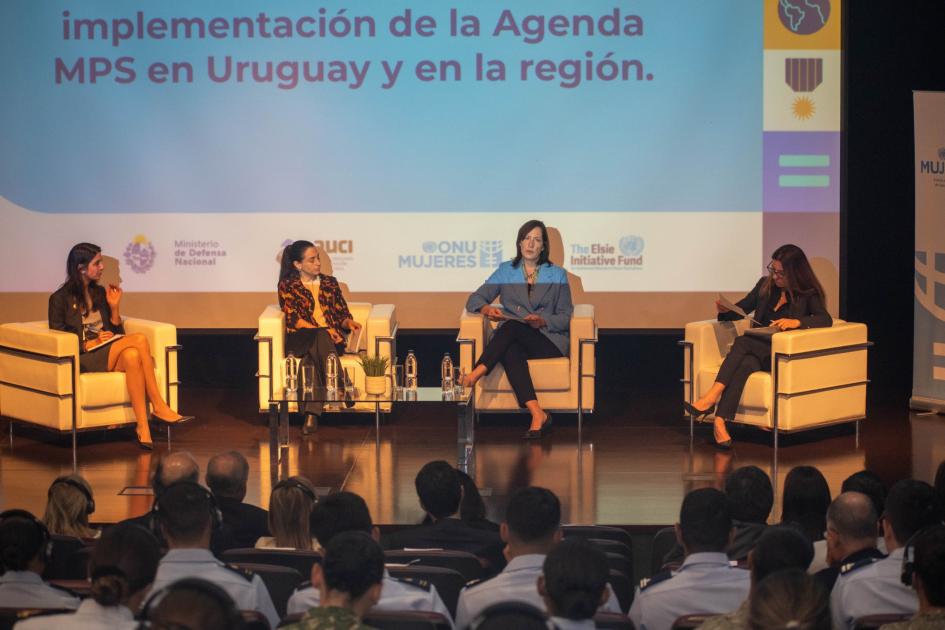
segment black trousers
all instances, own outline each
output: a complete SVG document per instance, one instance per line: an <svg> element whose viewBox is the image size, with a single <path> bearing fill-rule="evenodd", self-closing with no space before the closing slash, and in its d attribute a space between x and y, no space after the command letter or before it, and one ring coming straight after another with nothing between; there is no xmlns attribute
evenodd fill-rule
<svg viewBox="0 0 945 630"><path fill-rule="evenodd" d="M742 335L737 337L731 349L720 367L716 381L726 386L719 401L716 412L717 416L729 421L733 420L746 382L752 373L758 371L770 371L771 355L771 338L751 335Z"/></svg>
<svg viewBox="0 0 945 630"><path fill-rule="evenodd" d="M485 347L477 363L485 366L488 374L498 363L503 366L520 407L524 407L527 401L538 399L528 370L527 359L553 358L563 356L555 344L542 333L525 323L513 320L504 323L498 327Z"/></svg>
<svg viewBox="0 0 945 630"><path fill-rule="evenodd" d="M314 368L315 379L319 386L324 387L326 382L324 372L327 356L334 351L340 360L345 348L345 344L335 344L325 328L303 328L286 334L285 345L286 355L290 352L301 359L301 364L312 364ZM304 404L304 412L317 415L322 414L323 402L309 402Z"/></svg>

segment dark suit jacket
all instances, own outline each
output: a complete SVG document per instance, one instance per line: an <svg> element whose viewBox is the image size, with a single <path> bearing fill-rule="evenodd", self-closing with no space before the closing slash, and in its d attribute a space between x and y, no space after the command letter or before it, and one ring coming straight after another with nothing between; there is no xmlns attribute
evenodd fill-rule
<svg viewBox="0 0 945 630"><path fill-rule="evenodd" d="M773 310L780 296L780 290L776 286L768 297L761 296L761 290L767 278L763 276L751 291L741 300L735 303L747 313L754 311L754 319L767 326L771 321L782 318L798 319L801 323L800 329L823 327L830 327L832 323L832 318L827 311L823 299L816 291L809 294L787 296L788 303L777 311ZM718 321L733 321L742 318L734 312L723 312L718 314Z"/></svg>
<svg viewBox="0 0 945 630"><path fill-rule="evenodd" d="M238 548L242 545L237 544L236 539L232 530L226 523L223 523L211 532L210 551L219 558L223 551L230 549ZM138 525L147 529L155 534L162 549L167 549L168 545L161 532L159 527L154 525L151 511L144 514L121 521L116 525L125 524L131 524Z"/></svg>
<svg viewBox="0 0 945 630"><path fill-rule="evenodd" d="M842 560L838 565L825 568L814 574L814 578L822 584L829 593L832 590L839 575L840 567L850 563L854 563L867 558L872 558L881 559L887 556L875 548L868 548L853 553Z"/></svg>
<svg viewBox="0 0 945 630"><path fill-rule="evenodd" d="M48 320L49 328L76 334L79 338L80 352L85 352L84 343L85 342L81 311L75 298L68 293L65 287L61 287L50 296L48 306ZM105 289L98 285L92 285L90 289L94 310L98 310L101 314L103 322L103 329L118 334L123 334L124 330L122 325L115 326L111 321L111 311L105 296Z"/></svg>
<svg viewBox="0 0 945 630"><path fill-rule="evenodd" d="M242 548L249 547L254 547L258 538L270 535L268 524L268 511L232 498L217 497L217 503L223 515L223 523L230 528L238 546Z"/></svg>
<svg viewBox="0 0 945 630"><path fill-rule="evenodd" d="M409 548L417 549L432 548L468 552L488 561L490 565L489 573L498 572L505 566L506 562L502 552L504 544L497 533L470 526L458 519L447 518L430 525L422 525L393 533L383 541L384 548L390 550Z"/></svg>

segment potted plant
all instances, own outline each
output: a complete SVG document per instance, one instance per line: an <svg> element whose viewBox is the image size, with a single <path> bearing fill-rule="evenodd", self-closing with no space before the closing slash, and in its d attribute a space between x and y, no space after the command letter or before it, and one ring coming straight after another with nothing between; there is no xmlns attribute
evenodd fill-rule
<svg viewBox="0 0 945 630"><path fill-rule="evenodd" d="M380 356L370 356L366 355L361 357L360 362L366 377L365 390L367 394L374 395L384 394L386 390L386 382L389 363L389 358Z"/></svg>

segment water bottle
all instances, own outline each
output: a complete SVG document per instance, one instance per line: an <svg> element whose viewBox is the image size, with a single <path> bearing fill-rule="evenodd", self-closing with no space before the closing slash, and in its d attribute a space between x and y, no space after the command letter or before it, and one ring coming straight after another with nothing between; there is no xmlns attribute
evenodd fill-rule
<svg viewBox="0 0 945 630"><path fill-rule="evenodd" d="M326 359L325 371L326 387L326 392L332 394L336 393L337 391L339 371L339 361L335 352L330 352Z"/></svg>
<svg viewBox="0 0 945 630"><path fill-rule="evenodd" d="M449 353L445 353L441 363L441 374L442 392L452 394L453 392L453 364Z"/></svg>
<svg viewBox="0 0 945 630"><path fill-rule="evenodd" d="M300 359L296 358L294 354L290 351L284 362L284 387L286 392L293 393L297 391L298 387L299 373L298 375Z"/></svg>
<svg viewBox="0 0 945 630"><path fill-rule="evenodd" d="M408 391L416 391L418 386L418 362L413 350L409 350L405 362L405 386Z"/></svg>

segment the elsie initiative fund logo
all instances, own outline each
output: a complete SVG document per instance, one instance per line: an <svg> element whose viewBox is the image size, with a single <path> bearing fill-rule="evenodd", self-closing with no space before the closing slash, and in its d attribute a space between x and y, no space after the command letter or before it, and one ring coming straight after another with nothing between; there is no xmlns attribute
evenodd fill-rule
<svg viewBox="0 0 945 630"><path fill-rule="evenodd" d="M614 269L637 270L642 269L644 265L644 255L645 242L642 237L635 235L627 235L620 238L616 245L610 242L574 243L570 245L568 266L573 269Z"/></svg>
<svg viewBox="0 0 945 630"><path fill-rule="evenodd" d="M156 255L155 249L146 236L138 234L132 240L126 247L123 253L124 262L136 273L141 274L148 272L153 266Z"/></svg>
<svg viewBox="0 0 945 630"><path fill-rule="evenodd" d="M480 241L472 240L442 240L438 241L424 241L421 245L421 253L407 254L398 255L398 268L481 268L492 269L498 266L503 260L503 248L502 241L484 240Z"/></svg>

